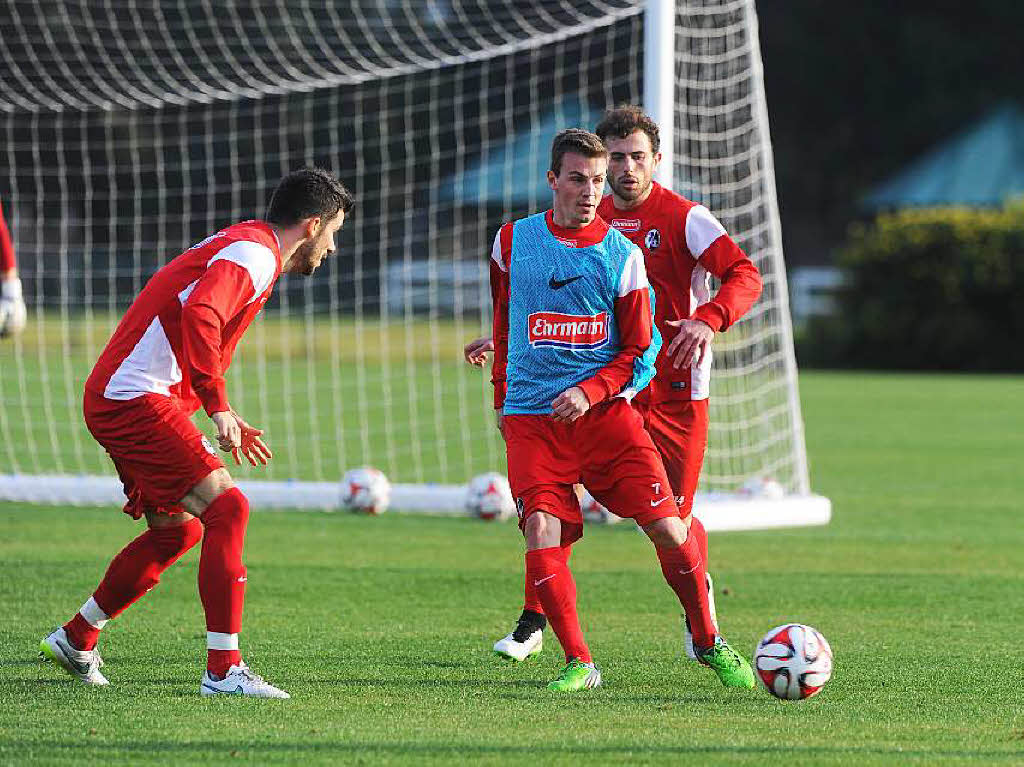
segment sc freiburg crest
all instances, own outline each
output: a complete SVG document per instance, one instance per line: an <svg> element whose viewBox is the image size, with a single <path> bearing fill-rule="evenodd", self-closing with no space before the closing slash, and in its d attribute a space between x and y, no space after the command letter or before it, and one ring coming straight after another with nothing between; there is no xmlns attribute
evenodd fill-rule
<svg viewBox="0 0 1024 767"><path fill-rule="evenodd" d="M648 250L652 251L658 248L660 245L661 238L659 230L652 228L646 233L644 242Z"/></svg>

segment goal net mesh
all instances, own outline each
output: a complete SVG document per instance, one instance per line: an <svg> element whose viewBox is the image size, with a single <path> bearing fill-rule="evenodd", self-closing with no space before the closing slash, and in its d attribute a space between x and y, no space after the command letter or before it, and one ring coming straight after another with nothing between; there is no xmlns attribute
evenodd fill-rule
<svg viewBox="0 0 1024 767"><path fill-rule="evenodd" d="M0 475L111 475L113 466L86 431L81 415L82 384L121 314L154 270L196 241L237 220L260 216L277 179L292 168L313 164L335 171L354 192L358 202L339 238L339 249L312 278L285 277L240 346L227 378L232 406L250 422L266 429L275 458L267 468L231 467L238 476L335 482L349 467L376 465L394 482L462 484L481 471L504 470L504 450L493 422L488 375L461 362L462 345L491 327L486 258L499 223L551 205L544 178L552 133L567 127L593 127L604 109L624 102L643 103L643 4L576 0L497 2L361 0L343 7L318 0L243 3L196 0L78 3L8 0L0 21L0 194L14 240L31 318L23 335L0 342ZM676 190L709 206L755 261L765 278L765 295L743 321L716 340L711 437L701 488L734 492L747 478L773 476L790 492L808 491L753 0L687 0L677 3L675 70L677 93L674 175Z"/></svg>

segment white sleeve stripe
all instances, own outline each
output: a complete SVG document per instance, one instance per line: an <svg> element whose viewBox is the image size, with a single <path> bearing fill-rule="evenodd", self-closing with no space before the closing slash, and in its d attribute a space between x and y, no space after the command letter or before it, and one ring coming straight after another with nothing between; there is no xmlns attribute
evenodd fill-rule
<svg viewBox="0 0 1024 767"><path fill-rule="evenodd" d="M502 272L506 272L507 270L502 258L501 245L501 230L499 227L499 230L496 234L493 242L491 258L497 265Z"/></svg>
<svg viewBox="0 0 1024 767"><path fill-rule="evenodd" d="M276 259L270 248L255 242L247 241L236 241L225 247L216 253L207 264L207 269L218 260L226 260L237 264L248 270L255 292L249 303L255 300L267 290L273 280L276 270Z"/></svg>
<svg viewBox="0 0 1024 767"><path fill-rule="evenodd" d="M726 232L725 228L704 205L696 205L690 209L687 215L685 225L685 235L687 247L694 258L699 259L711 244Z"/></svg>
<svg viewBox="0 0 1024 767"><path fill-rule="evenodd" d="M649 288L649 283L642 253L639 248L634 246L623 267L618 288L618 297L623 297L636 289Z"/></svg>

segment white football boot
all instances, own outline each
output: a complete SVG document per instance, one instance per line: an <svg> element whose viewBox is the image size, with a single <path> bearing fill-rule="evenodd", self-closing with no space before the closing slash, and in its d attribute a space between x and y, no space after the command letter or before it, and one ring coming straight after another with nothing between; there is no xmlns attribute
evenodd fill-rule
<svg viewBox="0 0 1024 767"><path fill-rule="evenodd" d="M693 637L689 621L684 614L684 644L686 655L690 660L698 661L693 642ZM706 573L706 581L709 605L712 620L716 633L719 631L714 594L713 581L710 573Z"/></svg>
<svg viewBox="0 0 1024 767"><path fill-rule="evenodd" d="M514 631L496 642L493 647L493 652L499 656L521 662L527 658L540 653L543 648L543 628L534 628L519 624Z"/></svg>
<svg viewBox="0 0 1024 767"><path fill-rule="evenodd" d="M208 671L204 672L200 688L202 696L223 695L236 695L269 698L289 699L290 695L286 692L268 683L259 676L253 673L243 662L237 665L232 665L223 679L219 680L213 679Z"/></svg>
<svg viewBox="0 0 1024 767"><path fill-rule="evenodd" d="M39 649L39 656L44 660L49 660L60 666L72 676L89 685L98 686L106 686L110 683L99 670L103 662L97 649L86 651L77 650L70 643L63 627L57 629L41 641Z"/></svg>

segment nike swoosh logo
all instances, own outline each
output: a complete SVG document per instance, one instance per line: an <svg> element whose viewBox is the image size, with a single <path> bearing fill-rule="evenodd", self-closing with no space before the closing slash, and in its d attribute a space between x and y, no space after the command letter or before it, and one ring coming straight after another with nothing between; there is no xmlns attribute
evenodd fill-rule
<svg viewBox="0 0 1024 767"><path fill-rule="evenodd" d="M551 579L551 578L555 577L555 574L552 574L548 576L539 580L534 581L534 586L536 587L540 585L546 581Z"/></svg>
<svg viewBox="0 0 1024 767"><path fill-rule="evenodd" d="M88 674L90 667L90 663L77 660L73 655L74 649L58 638L55 638L55 642L61 650L66 659L75 669L80 674Z"/></svg>
<svg viewBox="0 0 1024 767"><path fill-rule="evenodd" d="M583 275L579 275L563 280L556 280L554 276L552 275L549 281L550 288L557 290L577 280L582 279Z"/></svg>
<svg viewBox="0 0 1024 767"><path fill-rule="evenodd" d="M247 581L247 577L246 576L242 576L237 579L237 582L242 583Z"/></svg>
<svg viewBox="0 0 1024 767"><path fill-rule="evenodd" d="M666 496L656 501L652 500L650 502L651 507L656 507L665 501L669 500L670 496Z"/></svg>

